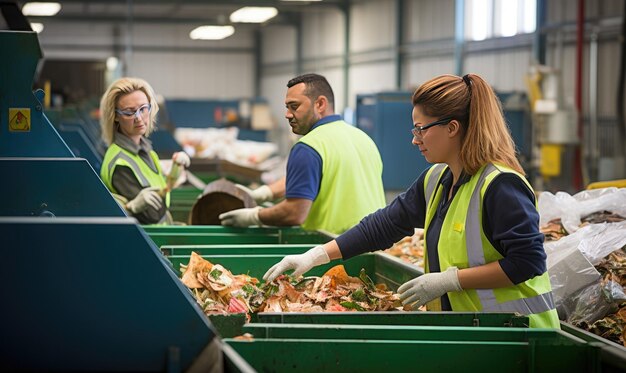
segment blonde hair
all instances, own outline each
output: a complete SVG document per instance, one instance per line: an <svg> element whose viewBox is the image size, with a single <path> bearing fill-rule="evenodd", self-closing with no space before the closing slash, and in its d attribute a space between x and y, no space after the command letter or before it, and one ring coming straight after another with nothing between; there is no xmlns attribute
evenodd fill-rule
<svg viewBox="0 0 626 373"><path fill-rule="evenodd" d="M150 116L145 134L146 138L155 128L156 119L159 108L153 89L145 80L139 78L129 77L123 77L113 82L108 88L101 99L100 106L100 122L102 138L107 145L111 144L118 126L116 119L116 107L119 97L137 91L142 91L148 99L151 107Z"/></svg>
<svg viewBox="0 0 626 373"><path fill-rule="evenodd" d="M473 176L481 167L489 163L497 163L508 167L524 175L524 171L516 157L515 145L504 117L500 101L489 84L477 74L467 74L463 78L453 75L442 75L434 78L422 84L413 94L412 101L414 106L419 105L424 113L429 116L439 118L452 118L459 121L463 129L460 154L460 159L464 172Z"/></svg>

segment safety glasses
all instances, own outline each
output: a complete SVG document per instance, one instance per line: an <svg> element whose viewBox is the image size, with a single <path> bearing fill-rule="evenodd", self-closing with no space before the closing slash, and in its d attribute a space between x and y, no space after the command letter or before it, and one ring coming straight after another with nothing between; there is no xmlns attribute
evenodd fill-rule
<svg viewBox="0 0 626 373"><path fill-rule="evenodd" d="M146 116L150 113L151 109L151 105L150 104L146 104L141 106L135 111L129 111L117 109L114 111L118 114L128 119L135 118L145 117Z"/></svg>
<svg viewBox="0 0 626 373"><path fill-rule="evenodd" d="M453 120L454 119L449 117L447 118L441 119L423 126L418 126L414 127L411 131L414 137L415 136L421 136L423 131L425 131L430 128L434 126L441 125L445 125L449 123L449 122Z"/></svg>

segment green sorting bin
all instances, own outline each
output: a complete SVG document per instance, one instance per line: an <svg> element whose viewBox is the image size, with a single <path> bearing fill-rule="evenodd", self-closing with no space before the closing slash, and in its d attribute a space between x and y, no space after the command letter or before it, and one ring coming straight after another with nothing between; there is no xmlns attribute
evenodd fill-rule
<svg viewBox="0 0 626 373"><path fill-rule="evenodd" d="M348 274L357 277L362 267L375 283L382 283L394 290L405 282L421 274L418 268L391 256L380 253L370 253L354 257L346 261L334 260L327 264L316 267L309 271L306 275L320 276L329 269L338 264L343 264ZM285 254L279 253L272 254L259 254L253 255L239 254L222 254L202 255L214 264L220 264L235 274L246 274L260 279L270 267L281 260ZM242 328L246 321L243 314L233 315L211 315L210 319L222 337L233 337L242 334ZM189 260L189 255L173 255L168 258L175 270L179 270L181 264L187 264ZM253 320L257 317L262 314L252 315Z"/></svg>
<svg viewBox="0 0 626 373"><path fill-rule="evenodd" d="M194 245L217 244L321 244L332 240L331 236L322 232L312 231L306 231L298 227L270 228L261 227L243 228L216 226L157 226L150 225L142 227L158 247L166 245Z"/></svg>
<svg viewBox="0 0 626 373"><path fill-rule="evenodd" d="M426 371L461 371L514 372L521 371L573 372L625 371L626 355L617 353L598 341L588 342L571 333L555 330L529 329L527 316L503 313L403 312L382 312L274 313L260 313L251 315L251 322L247 324L244 314L210 316L210 320L225 342L244 358L257 371L289 371L317 372L323 370L346 372L376 371L380 369L404 369ZM268 254L246 255L251 250L260 248L255 245L223 248L230 254L220 254L216 244L216 250L202 256L214 263L222 264L234 273L245 273L258 278L289 250L299 250L298 245L284 245L286 250L281 251L281 245L260 245ZM419 269L383 253L372 253L359 256L343 262L349 274L356 275L363 267L376 283L384 283L394 290L402 283L420 274ZM312 269L309 274L319 275L341 261L334 261L329 264ZM188 255L174 255L169 258L176 264L188 261ZM252 342L233 338L247 332L254 336Z"/></svg>
<svg viewBox="0 0 626 373"><path fill-rule="evenodd" d="M549 331L553 338L549 337L502 341L453 340L368 340L346 339L260 339L251 341L228 339L223 340L242 356L256 371L325 372L373 372L396 371L423 372L569 372L601 372L600 349L601 348L559 335L556 331Z"/></svg>
<svg viewBox="0 0 626 373"><path fill-rule="evenodd" d="M272 254L288 255L293 254L300 254L312 248L314 244L223 244L217 244L215 245L167 245L161 246L160 250L165 256L174 260L189 258L191 252L195 252L200 255L236 254L241 255Z"/></svg>
<svg viewBox="0 0 626 373"><path fill-rule="evenodd" d="M490 364L495 361L496 366L489 365L486 371L607 372L626 372L626 353L603 341L594 340L588 341L580 337L572 330L535 329L515 327L465 327L445 326L445 321L437 326L407 325L325 324L254 323L246 325L242 330L255 336L252 343L260 342L260 345L252 348L267 348L264 342L269 341L278 344L305 341L352 341L369 343L415 341L450 348L461 355L471 353L463 348L461 344L470 344L474 346L474 353L482 355L490 352L495 344L498 358L489 360ZM419 365L419 370L430 371L434 369L446 371L472 371L476 368L466 366L464 358L451 362L437 361L450 355L436 354L420 357L433 360L423 362ZM272 365L271 370L279 370L286 364L293 364L290 359L269 362L248 352L242 354L252 366L261 371ZM325 362L321 364L317 358L303 363L313 371L327 367L333 370L338 369L352 371L352 361L343 354L336 361L338 365L329 365ZM504 369L500 352L508 353L513 344L520 346L529 353L524 360L505 362L514 368ZM226 343L232 345L236 351L250 351L250 346L241 346L239 341L225 339ZM388 368L409 368L399 361L397 365L389 365ZM356 350L367 348L362 346L356 346ZM487 314L477 314L476 316L492 316ZM286 346L274 346L279 350ZM381 362L374 361L372 367ZM326 347L316 346L324 351ZM576 365L570 365L572 358ZM376 349L370 352L377 355ZM351 348L345 348L346 354ZM378 355L375 360L384 357ZM572 357L573 353L581 356ZM354 316L353 321L359 318Z"/></svg>
<svg viewBox="0 0 626 373"><path fill-rule="evenodd" d="M273 323L257 322L248 324L242 329L246 333L250 333L256 339L351 339L374 340L421 340L444 341L484 341L523 342L533 339L558 339L564 341L573 339L579 342L585 341L561 330L539 329L534 329L523 327L492 327L452 326L446 323L446 315L440 313L434 318L420 318L418 314L414 313L405 319L416 322L412 324L391 324L383 322L375 324L350 324L338 323L328 324L306 323ZM509 314L507 318L511 319L517 316ZM486 314L480 315L470 315L480 318ZM375 312L370 312L368 316L374 316ZM489 317L484 317L485 321L488 322ZM375 321L375 317L371 317L371 321ZM492 321L498 321L497 317Z"/></svg>

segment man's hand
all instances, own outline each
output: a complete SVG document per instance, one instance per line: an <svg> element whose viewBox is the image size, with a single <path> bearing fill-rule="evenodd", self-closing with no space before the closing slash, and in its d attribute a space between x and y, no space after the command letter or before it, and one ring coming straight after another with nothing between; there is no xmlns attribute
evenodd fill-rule
<svg viewBox="0 0 626 373"><path fill-rule="evenodd" d="M234 184L237 188L247 193L259 204L268 201L272 200L274 198L273 193L268 185L263 185L256 189L252 190L240 184Z"/></svg>
<svg viewBox="0 0 626 373"><path fill-rule="evenodd" d="M414 310L432 300L442 296L448 292L461 291L462 289L458 280L458 271L457 267L449 267L446 271L438 273L430 273L422 275L405 283L398 288L398 292L403 305L411 305Z"/></svg>
<svg viewBox="0 0 626 373"><path fill-rule="evenodd" d="M190 164L190 157L185 152L181 151L174 153L172 157L172 161L185 168L188 168Z"/></svg>
<svg viewBox="0 0 626 373"><path fill-rule="evenodd" d="M155 210L159 210L163 205L162 199L157 192L161 189L158 187L148 187L150 188L145 188L140 191L135 198L126 204L126 209L134 214L140 213L146 210L149 206L154 208Z"/></svg>
<svg viewBox="0 0 626 373"><path fill-rule="evenodd" d="M290 269L294 269L293 276L297 277L305 273L316 266L330 262L330 259L323 246L318 245L302 254L296 255L286 255L281 261L270 268L263 277L265 281L270 282L272 281L281 274Z"/></svg>
<svg viewBox="0 0 626 373"><path fill-rule="evenodd" d="M244 208L230 211L219 215L219 219L221 220L221 224L227 226L243 227L254 226L258 226L263 225L259 217L259 211L262 207L255 207L253 208Z"/></svg>

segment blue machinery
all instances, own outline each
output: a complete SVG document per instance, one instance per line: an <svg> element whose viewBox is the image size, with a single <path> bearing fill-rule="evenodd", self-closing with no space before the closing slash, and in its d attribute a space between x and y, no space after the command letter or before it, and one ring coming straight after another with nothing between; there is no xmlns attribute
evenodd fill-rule
<svg viewBox="0 0 626 373"><path fill-rule="evenodd" d="M31 83L37 63L42 55L35 32L0 30L0 44L3 50L10 50L12 58L0 59L0 192L5 198L0 207L0 227L2 255L8 265L0 276L4 284L0 293L3 303L0 320L0 332L4 342L0 352L1 370L158 371L176 372L193 368L221 370L225 367L242 371L252 370L231 348L221 342L187 290L164 260L156 247L134 220L126 217L86 159L76 158L43 113L41 102L31 91Z"/></svg>

